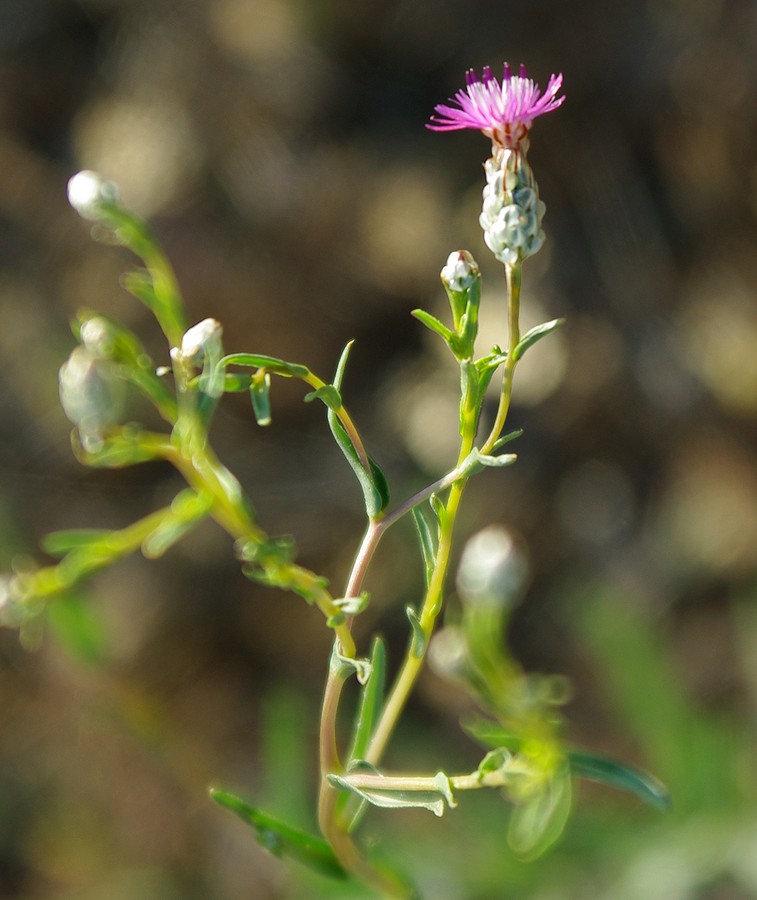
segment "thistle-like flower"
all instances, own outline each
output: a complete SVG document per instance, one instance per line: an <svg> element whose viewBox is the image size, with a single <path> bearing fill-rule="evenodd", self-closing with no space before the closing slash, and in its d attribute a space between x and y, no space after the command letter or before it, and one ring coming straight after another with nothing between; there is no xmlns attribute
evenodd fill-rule
<svg viewBox="0 0 757 900"><path fill-rule="evenodd" d="M541 225L545 208L538 195L538 187L526 157L528 149L528 134L535 118L558 108L564 101L564 96L557 96L562 84L562 74L552 75L544 92L526 73L524 65L517 76L512 74L509 64L505 63L501 84L492 74L490 67L485 67L481 80L472 68L466 74L467 89L458 91L452 100L458 106L438 105L427 127L438 132L473 128L481 131L492 140L492 155L485 165L487 184L483 193L483 209L479 220L484 233L485 242L498 260L507 265L516 265L539 250L545 240Z"/></svg>
<svg viewBox="0 0 757 900"><path fill-rule="evenodd" d="M521 66L518 75L512 74L509 64L505 62L501 84L493 75L490 67L484 67L481 80L473 68L466 72L466 89L458 91L450 102L456 103L459 108L442 104L435 106L435 114L427 125L430 130L441 131L459 130L469 128L480 130L491 139L495 148L519 149L536 118L557 108L564 102L565 96L557 97L562 84L562 74L552 75L543 94L541 88L527 75L525 66Z"/></svg>

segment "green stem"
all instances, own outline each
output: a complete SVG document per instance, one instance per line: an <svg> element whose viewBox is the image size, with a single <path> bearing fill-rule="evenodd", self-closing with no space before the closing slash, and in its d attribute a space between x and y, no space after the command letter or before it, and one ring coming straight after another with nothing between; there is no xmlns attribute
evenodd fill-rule
<svg viewBox="0 0 757 900"><path fill-rule="evenodd" d="M505 265L505 271L508 294L508 333L509 337L507 357L505 361L499 404L494 424L487 439L480 449L483 454L489 454L504 429L511 402L513 377L517 362L515 351L520 339L519 315L520 311L520 297L522 266L521 262Z"/></svg>
<svg viewBox="0 0 757 900"><path fill-rule="evenodd" d="M383 710L366 755L367 762L377 765L381 758L422 668L427 650L442 604L443 590L449 564L453 533L457 515L467 480L464 476L452 484L445 507L445 514L441 523L438 549L434 568L419 617L425 640L421 654L410 648ZM486 454L490 452L504 428L510 404L514 371L517 363L515 351L520 339L519 316L522 263L505 266L508 295L508 354L504 365L503 380L499 406L494 425L480 452ZM461 445L457 466L461 466L474 447L477 410L468 403L464 413Z"/></svg>
<svg viewBox="0 0 757 900"><path fill-rule="evenodd" d="M366 753L366 762L378 764L395 729L425 661L425 655L443 603L443 592L450 561L455 524L467 481L466 474L457 474L474 448L479 409L470 398L464 396L460 449L456 466L449 474L407 500L381 520L371 522L359 549L348 583L347 597L359 593L365 574L384 531L433 493L449 490L440 524L439 539L434 568L419 615L419 622L425 639L419 652L415 641L410 647L385 704ZM336 735L337 714L344 678L331 672L326 683L322 710L320 747L321 783L319 801L319 824L346 869L369 883L376 874L360 854L354 843L337 820L336 811L337 793L327 780L328 775L343 771L339 758ZM489 454L504 428L510 405L514 370L516 365L515 350L520 339L519 314L521 263L505 266L508 294L508 354L504 366L499 406L492 430L481 448L481 454ZM499 776L473 774L468 776L454 776L453 787L464 790L493 784ZM417 790L428 789L428 783L420 778Z"/></svg>

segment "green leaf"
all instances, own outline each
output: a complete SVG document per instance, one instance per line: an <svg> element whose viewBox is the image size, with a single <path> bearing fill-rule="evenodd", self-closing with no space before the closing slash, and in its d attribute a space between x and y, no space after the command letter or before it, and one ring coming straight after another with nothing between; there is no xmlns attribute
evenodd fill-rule
<svg viewBox="0 0 757 900"><path fill-rule="evenodd" d="M59 641L76 659L89 664L101 664L107 659L107 648L106 631L101 621L88 603L80 595L68 594L59 597L47 607L47 623Z"/></svg>
<svg viewBox="0 0 757 900"><path fill-rule="evenodd" d="M405 611L411 626L412 633L411 640L410 652L413 657L418 658L422 657L425 653L427 642L427 637L422 626L418 615L413 607L408 605Z"/></svg>
<svg viewBox="0 0 757 900"><path fill-rule="evenodd" d="M306 377L311 374L307 366L288 362L268 355L244 353L234 353L226 356L220 361L220 365L225 368L231 365L238 365L257 368L265 368L279 375L286 377Z"/></svg>
<svg viewBox="0 0 757 900"><path fill-rule="evenodd" d="M514 734L499 723L491 720L476 716L464 719L461 723L462 729L481 745L496 751L505 748L509 751L515 751L519 749L522 743Z"/></svg>
<svg viewBox="0 0 757 900"><path fill-rule="evenodd" d="M224 379L224 391L227 393L240 393L251 390L253 382L253 376L248 373L230 373L226 372Z"/></svg>
<svg viewBox="0 0 757 900"><path fill-rule="evenodd" d="M329 844L322 839L296 827L287 824L268 814L263 812L232 793L218 789L210 789L210 796L215 802L236 814L243 821L254 829L258 843L276 857L288 856L324 874L337 878L346 879L347 875L335 856Z"/></svg>
<svg viewBox="0 0 757 900"><path fill-rule="evenodd" d="M508 832L508 842L513 851L524 860L529 861L535 860L557 841L564 829L572 806L572 789L569 766L565 765L560 768L540 791L533 797L515 807L511 816Z"/></svg>
<svg viewBox="0 0 757 900"><path fill-rule="evenodd" d="M113 533L108 529L73 529L54 532L47 535L41 541L42 550L53 556L61 557L74 550L82 549L94 544L99 544Z"/></svg>
<svg viewBox="0 0 757 900"><path fill-rule="evenodd" d="M435 566L436 555L438 543L438 530L435 536L426 516L418 506L413 508L412 513L416 527L424 565L424 574L426 588L429 585Z"/></svg>
<svg viewBox="0 0 757 900"><path fill-rule="evenodd" d="M342 406L342 398L337 388L333 385L323 385L323 386L307 394L304 398L304 402L311 402L317 399L321 400L331 411L338 411Z"/></svg>
<svg viewBox="0 0 757 900"><path fill-rule="evenodd" d="M438 495L439 494L433 493L429 499L429 503L436 517L439 529L441 530L445 525L447 517L447 511L444 503Z"/></svg>
<svg viewBox="0 0 757 900"><path fill-rule="evenodd" d="M344 656L338 651L336 641L332 651L330 663L330 668L333 673L338 674L350 674L354 672L360 685L365 685L369 681L372 671L372 664L370 660L363 658L356 658Z"/></svg>
<svg viewBox="0 0 757 900"><path fill-rule="evenodd" d="M455 332L450 329L434 316L427 312L421 309L414 309L411 314L433 332L437 334L452 348L452 345L456 343L458 337Z"/></svg>
<svg viewBox="0 0 757 900"><path fill-rule="evenodd" d="M373 642L371 657L371 673L362 690L359 706L356 715L351 747L349 753L348 760L359 760L364 758L381 712L385 686L386 664L386 655L383 642L380 637L376 637Z"/></svg>
<svg viewBox="0 0 757 900"><path fill-rule="evenodd" d="M671 804L669 793L664 785L652 775L640 769L603 756L581 751L569 751L567 755L571 771L574 776L601 783L633 794L643 801L662 811L669 809Z"/></svg>
<svg viewBox="0 0 757 900"><path fill-rule="evenodd" d="M159 302L156 296L153 281L149 272L145 269L139 269L125 273L121 278L121 283L124 288L141 302L149 309L154 312L159 306Z"/></svg>
<svg viewBox="0 0 757 900"><path fill-rule="evenodd" d="M337 443L354 472L363 491L366 513L370 519L375 519L389 503L390 495L386 479L382 471L375 461L369 458L370 471L367 471L355 448L353 443L333 409L329 407L328 416L328 424ZM338 394L341 390L344 373L352 344L350 341L344 348L337 367L333 386Z"/></svg>
<svg viewBox="0 0 757 900"><path fill-rule="evenodd" d="M444 773L438 773L435 779L435 789L417 790L392 787L371 787L359 786L352 782L349 773L343 776L333 774L328 776L329 782L339 789L352 792L376 807L391 809L425 809L440 817L444 814L446 808L445 801L451 806L455 805L448 778Z"/></svg>
<svg viewBox="0 0 757 900"><path fill-rule="evenodd" d="M213 499L209 494L196 492L190 488L178 494L156 528L142 541L142 552L147 559L157 559L182 538L196 525L207 516L213 504Z"/></svg>
<svg viewBox="0 0 757 900"><path fill-rule="evenodd" d="M265 371L262 376L258 373L251 379L250 388L251 400L254 414L256 421L259 426L268 426L271 422L270 387L271 381L269 372Z"/></svg>
<svg viewBox="0 0 757 900"><path fill-rule="evenodd" d="M521 338L514 351L514 361L519 360L529 348L544 337L551 333L557 328L564 323L565 318L560 318L539 325L531 329Z"/></svg>
<svg viewBox="0 0 757 900"><path fill-rule="evenodd" d="M460 478L466 478L481 471L487 467L499 468L511 465L517 460L517 454L502 454L495 456L481 453L478 448L474 448L459 467Z"/></svg>
<svg viewBox="0 0 757 900"><path fill-rule="evenodd" d="M498 450L503 446L515 439L521 437L524 430L519 428L507 433L499 438L492 447L493 452Z"/></svg>
<svg viewBox="0 0 757 900"><path fill-rule="evenodd" d="M138 431L133 431L129 428L123 428L116 433L110 434L99 443L83 442L76 430L72 435L72 446L74 454L79 461L86 465L99 468L120 468L154 460L157 452L151 447L140 442L140 436Z"/></svg>

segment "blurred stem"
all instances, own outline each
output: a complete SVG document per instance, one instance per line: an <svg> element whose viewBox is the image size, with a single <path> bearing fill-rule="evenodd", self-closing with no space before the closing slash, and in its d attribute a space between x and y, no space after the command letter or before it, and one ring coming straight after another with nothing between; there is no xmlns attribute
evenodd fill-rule
<svg viewBox="0 0 757 900"><path fill-rule="evenodd" d="M206 442L192 440L192 430L190 426L190 434L177 446L175 441L164 441L163 456L174 464L190 486L208 493L214 499L210 515L236 540L250 541L258 546L268 542L268 534L255 523L251 507L235 477L217 458ZM309 570L293 562L280 566L279 576L282 585L313 601L326 618L338 618L341 612L319 577ZM356 651L348 621L333 626L344 656L354 658Z"/></svg>
<svg viewBox="0 0 757 900"><path fill-rule="evenodd" d="M187 328L187 321L184 305L173 269L145 222L141 219L117 203L107 203L103 208L106 214L105 221L114 228L119 237L133 253L142 259L150 275L154 296L154 303L149 304L152 312L155 316L171 347L179 347L183 335Z"/></svg>

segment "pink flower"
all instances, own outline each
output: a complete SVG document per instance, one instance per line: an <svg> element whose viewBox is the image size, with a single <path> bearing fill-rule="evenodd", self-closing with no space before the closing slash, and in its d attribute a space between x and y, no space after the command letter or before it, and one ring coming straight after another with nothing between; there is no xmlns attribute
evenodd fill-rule
<svg viewBox="0 0 757 900"><path fill-rule="evenodd" d="M458 91L452 100L459 108L442 104L435 107L435 114L426 127L436 131L449 131L471 128L480 130L500 147L516 149L525 138L535 118L559 107L564 102L565 96L556 97L562 85L562 74L551 75L545 93L527 76L525 66L521 66L518 75L512 75L509 64L505 62L501 85L492 74L490 67L484 67L481 80L473 68L466 73L466 89Z"/></svg>

